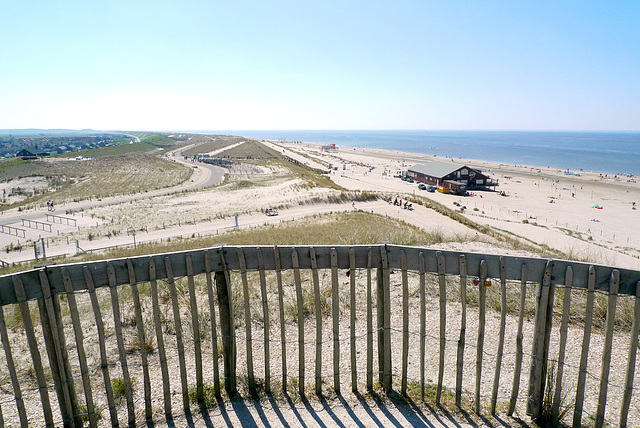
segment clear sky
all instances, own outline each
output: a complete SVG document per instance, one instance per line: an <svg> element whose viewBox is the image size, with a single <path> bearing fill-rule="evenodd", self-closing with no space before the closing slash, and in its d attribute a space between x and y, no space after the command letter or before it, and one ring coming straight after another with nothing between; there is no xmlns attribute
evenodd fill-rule
<svg viewBox="0 0 640 428"><path fill-rule="evenodd" d="M187 0L31 1L4 1L0 11L0 128L76 128L144 130L285 129L407 129L640 130L640 0L621 1L402 1L235 1Z"/></svg>

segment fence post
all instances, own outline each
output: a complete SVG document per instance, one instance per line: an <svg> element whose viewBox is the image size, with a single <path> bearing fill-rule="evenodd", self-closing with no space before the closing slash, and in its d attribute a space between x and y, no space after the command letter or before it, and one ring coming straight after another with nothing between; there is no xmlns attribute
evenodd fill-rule
<svg viewBox="0 0 640 428"><path fill-rule="evenodd" d="M218 298L220 318L221 333L223 346L224 362L224 373L225 389L230 397L235 396L237 391L236 384L236 354L235 327L230 285L225 271L215 271L215 280ZM222 265L226 267L224 261ZM222 258L222 249L220 253Z"/></svg>
<svg viewBox="0 0 640 428"><path fill-rule="evenodd" d="M390 391L392 386L391 361L391 341L390 318L390 273L388 261L387 245L383 243L380 247L381 257L381 267L377 269L377 309L378 343L379 369L380 374L379 379L385 392Z"/></svg>
<svg viewBox="0 0 640 428"><path fill-rule="evenodd" d="M383 274L383 270L381 266L376 269L376 321L378 345L378 380L381 385L383 381L384 353L384 297ZM381 252L385 251L381 248Z"/></svg>
<svg viewBox="0 0 640 428"><path fill-rule="evenodd" d="M542 282L537 285L536 296L536 307L534 331L532 350L532 358L529 382L529 387L527 405L527 414L531 416L535 419L541 416L543 408L542 404L545 390L550 335L552 327L553 303L553 294L551 282L552 261L548 261L545 270Z"/></svg>

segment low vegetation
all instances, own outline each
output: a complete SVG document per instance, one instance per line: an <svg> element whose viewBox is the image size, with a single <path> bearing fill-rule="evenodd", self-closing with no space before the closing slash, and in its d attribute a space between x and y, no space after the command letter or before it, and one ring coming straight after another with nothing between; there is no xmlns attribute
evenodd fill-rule
<svg viewBox="0 0 640 428"><path fill-rule="evenodd" d="M65 201L77 201L92 198L98 199L116 195L137 193L175 186L189 179L191 175L191 169L178 163L166 161L153 155L136 153L137 154L121 154L117 156L105 156L80 161L64 159L53 159L26 161L12 161L8 166L1 163L0 176L10 176L14 179L22 177L44 177L49 183L49 189L44 192L30 195L21 201L13 204L3 206L2 209L41 204L48 199L58 203Z"/></svg>

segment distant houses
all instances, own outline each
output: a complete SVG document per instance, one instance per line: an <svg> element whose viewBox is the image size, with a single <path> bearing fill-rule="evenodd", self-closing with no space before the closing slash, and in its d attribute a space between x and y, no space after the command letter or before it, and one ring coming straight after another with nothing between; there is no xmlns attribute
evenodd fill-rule
<svg viewBox="0 0 640 428"><path fill-rule="evenodd" d="M464 165L438 161L430 161L427 163L414 165L407 170L406 176L420 182L430 185L444 187L457 191L484 189L493 187L494 188L499 184L477 169Z"/></svg>

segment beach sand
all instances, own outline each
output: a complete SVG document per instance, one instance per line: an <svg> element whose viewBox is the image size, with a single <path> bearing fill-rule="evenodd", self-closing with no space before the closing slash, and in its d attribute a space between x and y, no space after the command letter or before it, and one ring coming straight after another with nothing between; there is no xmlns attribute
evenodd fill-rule
<svg viewBox="0 0 640 428"><path fill-rule="evenodd" d="M640 185L632 178L607 176L592 172L577 171L578 175L566 175L564 171L551 168L511 165L465 159L447 159L397 151L341 147L334 153L322 152L321 145L313 143L278 143L291 152L305 153L335 164L339 168L330 175L336 183L348 189L388 192L389 196L408 194L424 196L453 209L460 210L458 205L467 207L464 215L475 222L510 232L534 243L555 249L571 257L592 262L636 269L640 268L640 229L631 226L640 219L640 210L635 210L635 202L640 202ZM418 189L417 183L408 183L393 177L409 167L428 160L445 161L478 168L498 182L497 192L477 191L466 197L422 191ZM504 192L509 196L500 196L499 192Z"/></svg>
<svg viewBox="0 0 640 428"><path fill-rule="evenodd" d="M640 184L627 177L604 177L597 173L580 171L578 175L567 175L561 170L539 167L509 165L466 159L446 159L398 151L342 147L332 152L323 152L317 143L265 142L268 146L313 168L324 170L335 167L328 176L345 189L378 191L389 197L423 196L457 211L466 206L463 214L474 222L512 233L527 243L561 252L569 257L596 263L636 269L640 268L640 229L631 226L640 218L640 210L635 210L634 202L640 201ZM51 232L21 227L21 218L41 216L43 223L47 207L24 211L10 210L3 213L1 223L26 229L25 237L0 234L0 247L40 238L47 238L47 255L74 254L76 238L83 249L132 244L133 238L127 230L137 230L136 242L157 241L177 236L186 237L220 233L235 226L235 214L239 214L239 225L245 227L284 221L320 213L353 210L352 204L306 204L307 200L338 193L334 190L319 188L306 189L297 178L279 178L278 170L247 171L246 176L236 175L237 180L261 181L261 186L237 189L220 187L193 192L180 192L194 188L211 178L201 163L191 180L168 195L145 195L140 199L122 197L100 201L82 201L58 206L58 215L70 211L69 217L75 218L78 226L55 225ZM467 197L428 192L418 189L417 183L408 183L395 177L412 165L433 159L477 167L499 183L498 192L478 191ZM356 208L400 219L422 229L439 231L452 240L473 241L477 232L432 210L417 206L412 212L380 202L357 203ZM33 259L32 248L23 251L3 254L2 260L9 262ZM280 216L268 217L262 213L268 207L279 207ZM174 160L196 165L177 156ZM109 230L119 230L118 234L107 235ZM86 235L90 232L94 238L89 243ZM481 251L483 246L475 245L476 250Z"/></svg>

